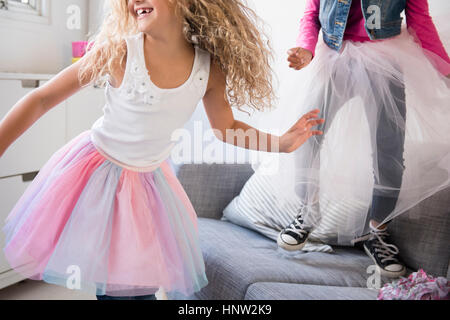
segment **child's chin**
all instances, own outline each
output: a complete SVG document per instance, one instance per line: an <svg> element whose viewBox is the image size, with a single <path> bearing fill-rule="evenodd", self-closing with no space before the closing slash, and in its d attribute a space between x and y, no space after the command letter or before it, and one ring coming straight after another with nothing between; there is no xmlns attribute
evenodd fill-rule
<svg viewBox="0 0 450 320"><path fill-rule="evenodd" d="M145 21L138 21L138 27L139 31L143 32L147 31L151 31L154 27L154 23L153 22Z"/></svg>
<svg viewBox="0 0 450 320"><path fill-rule="evenodd" d="M139 24L138 27L139 32L151 32L152 28L146 24L145 25L143 24Z"/></svg>

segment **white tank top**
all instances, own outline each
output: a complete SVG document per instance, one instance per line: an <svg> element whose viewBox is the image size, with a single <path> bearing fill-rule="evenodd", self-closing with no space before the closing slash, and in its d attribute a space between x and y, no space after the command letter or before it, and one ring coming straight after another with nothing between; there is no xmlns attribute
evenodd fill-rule
<svg viewBox="0 0 450 320"><path fill-rule="evenodd" d="M108 80L105 91L106 103L103 109L104 115L95 122L91 128L91 140L100 152L120 164L136 168L147 168L157 166L168 158L176 142L171 140L172 133L178 128L182 128L192 115L206 91L210 70L210 53L195 46L195 58L193 68L188 80L179 87L171 89L163 89L156 86L151 80L145 64L144 51L144 33L141 32L126 38L128 52L125 72L120 88L113 88Z"/></svg>

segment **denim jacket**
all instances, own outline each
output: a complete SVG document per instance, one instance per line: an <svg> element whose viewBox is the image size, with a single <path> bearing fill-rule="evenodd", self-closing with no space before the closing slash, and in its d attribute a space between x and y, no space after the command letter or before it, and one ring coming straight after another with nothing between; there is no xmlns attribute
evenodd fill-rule
<svg viewBox="0 0 450 320"><path fill-rule="evenodd" d="M354 1L361 1L361 6L365 22L365 28L371 40L390 38L401 33L402 17L399 15L405 10L406 0L353 0ZM320 6L319 19L323 33L323 39L328 46L339 51L342 45L345 30L352 0L324 0L320 0Z"/></svg>

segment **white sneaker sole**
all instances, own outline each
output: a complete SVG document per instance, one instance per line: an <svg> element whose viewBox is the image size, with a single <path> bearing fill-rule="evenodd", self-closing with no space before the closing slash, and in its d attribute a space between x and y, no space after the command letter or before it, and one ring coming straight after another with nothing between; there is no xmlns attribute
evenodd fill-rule
<svg viewBox="0 0 450 320"><path fill-rule="evenodd" d="M277 245L282 248L289 251L295 251L300 250L305 246L307 239L302 243L297 245L291 245L283 241L283 240L281 237L281 231L278 235L277 241Z"/></svg>
<svg viewBox="0 0 450 320"><path fill-rule="evenodd" d="M381 268L377 265L376 261L370 253L370 251L364 246L363 246L366 253L372 260L374 263L378 272L382 275L391 278L397 278L402 276L406 273L406 269L404 266L402 270L398 271L391 271L385 270Z"/></svg>

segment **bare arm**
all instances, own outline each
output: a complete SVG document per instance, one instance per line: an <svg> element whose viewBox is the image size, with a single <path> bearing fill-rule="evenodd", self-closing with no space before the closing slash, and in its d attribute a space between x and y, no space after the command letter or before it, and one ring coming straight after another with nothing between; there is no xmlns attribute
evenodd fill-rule
<svg viewBox="0 0 450 320"><path fill-rule="evenodd" d="M8 148L41 117L47 112L60 103L79 91L82 87L78 80L78 72L81 60L63 70L53 78L41 87L30 92L17 102L0 122L0 158Z"/></svg>
<svg viewBox="0 0 450 320"><path fill-rule="evenodd" d="M282 137L269 134L258 130L240 121L235 120L230 106L224 95L226 88L226 81L225 77L217 65L213 63L211 68L211 72L207 91L203 99L205 108L208 118L217 138L222 141L242 148L270 152L292 152L304 143L307 139L313 135L321 134L320 131L309 130L314 126L323 123L323 119L315 120L313 118L317 117L318 110L309 113L304 116L287 132Z"/></svg>

